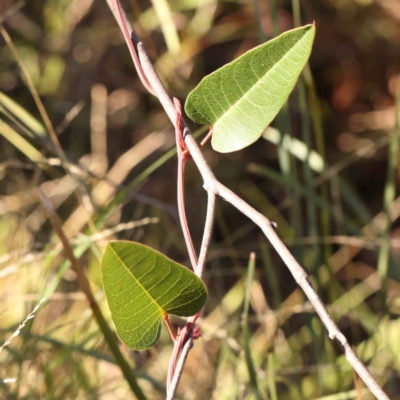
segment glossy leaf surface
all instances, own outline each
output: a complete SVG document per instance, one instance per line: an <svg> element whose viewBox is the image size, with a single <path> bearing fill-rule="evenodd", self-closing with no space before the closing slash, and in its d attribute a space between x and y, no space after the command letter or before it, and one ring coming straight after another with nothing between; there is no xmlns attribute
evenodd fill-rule
<svg viewBox="0 0 400 400"><path fill-rule="evenodd" d="M102 268L104 287L118 335L125 344L132 349L139 350L149 348L157 342L160 332L163 315L170 314L186 317L196 314L204 305L207 295L207 291L202 281L191 271L156 251L144 245L138 243L121 241L107 243L102 262Z"/></svg>
<svg viewBox="0 0 400 400"><path fill-rule="evenodd" d="M204 78L196 88L189 94L185 106L186 114L194 121L200 124L213 126L212 145L214 150L225 153L243 149L256 141L271 122L286 101L309 57L315 34L315 28L312 24L286 32L268 42L249 51L237 59Z"/></svg>

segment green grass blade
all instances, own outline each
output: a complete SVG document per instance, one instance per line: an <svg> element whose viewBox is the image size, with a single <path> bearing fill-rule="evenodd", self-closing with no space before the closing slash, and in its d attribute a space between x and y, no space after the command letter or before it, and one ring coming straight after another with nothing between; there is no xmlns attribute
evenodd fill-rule
<svg viewBox="0 0 400 400"><path fill-rule="evenodd" d="M257 400L261 400L266 398L261 395L258 382L250 347L250 337L248 323L248 315L250 302L250 298L251 288L254 276L255 268L255 253L251 253L249 259L247 275L246 286L243 309L241 325L242 325L242 345L244 349L245 353L245 360L250 379L250 383L254 395Z"/></svg>
<svg viewBox="0 0 400 400"><path fill-rule="evenodd" d="M8 116L22 122L23 124L38 136L47 136L47 133L44 127L41 123L22 107L17 103L6 95L0 91L0 107L1 105L0 111L1 111Z"/></svg>
<svg viewBox="0 0 400 400"><path fill-rule="evenodd" d="M12 144L16 148L32 161L35 162L46 162L46 160L38 150L33 146L24 138L6 123L0 119L0 134Z"/></svg>

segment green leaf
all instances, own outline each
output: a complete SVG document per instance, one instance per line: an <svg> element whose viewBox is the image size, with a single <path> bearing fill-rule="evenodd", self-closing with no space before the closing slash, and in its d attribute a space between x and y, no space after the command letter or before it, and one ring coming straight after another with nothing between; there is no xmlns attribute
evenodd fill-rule
<svg viewBox="0 0 400 400"><path fill-rule="evenodd" d="M158 252L144 245L138 243L122 241L115 241L107 244L102 261L102 269L104 286L112 316L118 334L122 341L129 347L136 350L146 349L154 345L159 337L162 318L168 314L186 317L194 315L203 308L207 295L207 291L202 281L192 272L185 267L175 262Z"/></svg>
<svg viewBox="0 0 400 400"><path fill-rule="evenodd" d="M224 153L235 151L246 147L255 142L277 114L287 99L309 57L315 34L315 28L312 24L287 32L268 42L249 51L237 59L204 78L196 88L189 94L185 106L186 114L194 121L200 124L213 126L212 143L214 150Z"/></svg>

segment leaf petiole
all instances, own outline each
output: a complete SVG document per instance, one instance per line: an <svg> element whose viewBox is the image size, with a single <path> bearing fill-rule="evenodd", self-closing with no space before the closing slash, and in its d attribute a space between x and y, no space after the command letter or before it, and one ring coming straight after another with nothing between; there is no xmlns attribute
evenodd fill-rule
<svg viewBox="0 0 400 400"><path fill-rule="evenodd" d="M178 335L176 334L174 329L171 324L169 320L168 314L166 313L165 313L162 318L163 318L170 333L172 340L175 341Z"/></svg>

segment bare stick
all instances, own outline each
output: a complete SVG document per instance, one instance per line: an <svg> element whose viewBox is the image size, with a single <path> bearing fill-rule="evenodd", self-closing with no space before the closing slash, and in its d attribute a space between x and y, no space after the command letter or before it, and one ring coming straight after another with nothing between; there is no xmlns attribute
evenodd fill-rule
<svg viewBox="0 0 400 400"><path fill-rule="evenodd" d="M336 325L310 282L306 273L289 251L276 233L272 223L264 216L219 182L215 177L203 156L199 147L187 128L185 128L184 139L192 157L204 180L204 187L207 192L220 196L230 203L260 227L263 232L289 269L296 281L303 290L327 329L330 338L337 340L342 347L347 360L378 400L389 400L388 396L382 390L370 373L360 360ZM142 69L151 87L158 98L174 126L176 125L176 114L174 104L161 82L142 44L136 35L131 35L133 41L134 39L137 48ZM168 391L168 398L172 398L177 386ZM106 0L109 4L112 0Z"/></svg>
<svg viewBox="0 0 400 400"><path fill-rule="evenodd" d="M171 356L168 370L167 387L168 398L172 398L177 388L185 363L182 359L186 360L187 356L185 353L185 349L191 350L192 346L187 347L189 341L193 341L191 334L194 325L200 313L199 313L194 316L188 318L186 325L181 331L177 339L174 343L174 348ZM208 192L207 211L202 243L201 245L200 254L195 271L196 275L201 278L203 273L207 254L212 235L215 214L216 196L213 192Z"/></svg>
<svg viewBox="0 0 400 400"><path fill-rule="evenodd" d="M175 371L173 379L169 387L166 400L173 400L176 391L183 371L184 366L190 350L192 349L193 345L193 339L191 334L190 336L186 342L181 352L178 364Z"/></svg>
<svg viewBox="0 0 400 400"><path fill-rule="evenodd" d="M154 68L150 68L145 74L141 64L143 59L150 65L152 65L145 49L121 7L118 0L106 0L110 7L122 31L132 56L133 61L141 80L144 85L151 93L156 95L168 109L168 115L172 122L175 128L178 158L178 203L179 215L186 244L189 254L192 266L197 275L201 277L204 267L208 248L211 238L214 219L216 195L209 193L207 213L202 245L200 251L202 260L199 267L187 222L184 203L184 167L187 156L186 144L184 140L185 135L190 133L185 126L184 122L181 115L180 104L177 99L171 99L160 80ZM176 366L183 347L193 326L199 315L199 313L187 320L186 326L182 330L178 339L174 341L174 349L170 361L170 365L168 373L167 386L171 383L174 376ZM176 389L185 362L179 363L181 370L178 374ZM151 76L151 80L147 75L147 72ZM156 82L155 89L152 84Z"/></svg>
<svg viewBox="0 0 400 400"><path fill-rule="evenodd" d="M180 365L181 370L176 370L176 368L179 363L180 355L182 355L182 350L188 339L192 341L191 336L192 329L196 321L200 314L200 312L195 315L188 318L185 327L180 331L178 337L174 343L174 347L170 359L167 377L167 391L168 395L170 395L172 383L176 374L180 377L183 370L184 364ZM176 390L177 386L172 390ZM179 377L177 382L179 384Z"/></svg>
<svg viewBox="0 0 400 400"><path fill-rule="evenodd" d="M207 207L207 211L205 224L203 236L197 267L195 271L196 275L201 278L203 274L204 269L208 250L212 235L214 222L216 201L216 194L210 191L208 192Z"/></svg>
<svg viewBox="0 0 400 400"><path fill-rule="evenodd" d="M139 39L130 22L125 12L120 5L118 0L107 0L108 5L113 13L116 20L120 27L134 63L135 67L142 82L145 87L150 93L155 95L152 88L145 75L140 64L135 47L139 41Z"/></svg>
<svg viewBox="0 0 400 400"><path fill-rule="evenodd" d="M177 191L178 209L181 226L189 255L193 270L195 271L197 267L197 258L190 232L187 220L185 208L185 193L184 186L185 182L184 178L185 174L185 166L187 159L187 151L185 142L183 137L182 122L182 114L181 105L178 99L174 98L173 100L175 105L176 112L175 131L177 151L178 161L177 184Z"/></svg>

